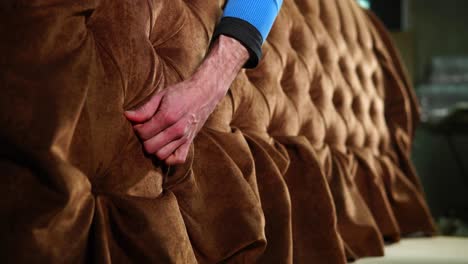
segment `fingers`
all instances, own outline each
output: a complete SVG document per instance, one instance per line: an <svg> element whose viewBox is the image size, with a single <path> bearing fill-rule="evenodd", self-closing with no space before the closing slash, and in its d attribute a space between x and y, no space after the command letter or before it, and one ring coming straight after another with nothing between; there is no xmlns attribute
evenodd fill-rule
<svg viewBox="0 0 468 264"><path fill-rule="evenodd" d="M193 83L182 83L178 86L170 87L152 96L149 101L137 108L124 112L125 116L134 124L134 131L143 142L144 149L147 153L156 155L161 160L166 160L167 165L174 164L180 164L185 162L192 141L197 131L197 127L201 121L205 121L210 111L206 111L206 102L198 102L201 100L195 100L200 96L196 94L193 89L182 89Z"/></svg>
<svg viewBox="0 0 468 264"><path fill-rule="evenodd" d="M175 153L174 153L165 159L166 164L170 165L174 165L181 164L185 163L188 153L189 149L190 149L191 141L186 141L186 142L175 150Z"/></svg>
<svg viewBox="0 0 468 264"><path fill-rule="evenodd" d="M185 144L190 144L190 143L187 137L184 137L177 140L173 141L166 145L162 148L158 150L155 154L160 160L164 160L171 156L176 150ZM170 164L166 162L168 165L172 165Z"/></svg>
<svg viewBox="0 0 468 264"><path fill-rule="evenodd" d="M176 124L180 124L170 130L176 134L186 133L184 126L186 122L182 120L176 115L158 111L150 120L145 123L135 125L134 129L137 135L144 141L145 141L159 134L168 129Z"/></svg>
<svg viewBox="0 0 468 264"><path fill-rule="evenodd" d="M151 97L149 101L144 104L136 109L129 110L124 112L124 114L127 118L128 119L133 122L140 123L144 122L150 119L154 114L158 108L165 93L165 90L164 90L160 92Z"/></svg>
<svg viewBox="0 0 468 264"><path fill-rule="evenodd" d="M149 136L148 138L144 138L144 148L147 153L155 153L173 141L184 138L188 138L188 131L189 127L184 119L180 121L164 130L154 136ZM142 138L143 140L143 136L139 136Z"/></svg>

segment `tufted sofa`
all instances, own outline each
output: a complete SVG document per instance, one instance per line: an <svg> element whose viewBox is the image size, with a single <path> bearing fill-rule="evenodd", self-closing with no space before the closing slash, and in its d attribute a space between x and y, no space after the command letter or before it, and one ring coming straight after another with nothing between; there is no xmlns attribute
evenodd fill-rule
<svg viewBox="0 0 468 264"><path fill-rule="evenodd" d="M264 57L256 69L242 71L197 138L185 165L169 167L144 152L123 112L144 102L152 94L191 75L206 53L214 27L222 12L223 0L7 0L0 3L0 85L2 92L0 99L0 227L0 258L7 263L29 263L37 261L52 263L255 263L342 263L362 257L383 255L384 242L396 242L403 236L417 232L427 235L434 233L433 224L417 177L409 158L414 130L418 120L418 107L395 50L385 30L372 14L360 9L353 0L285 0L273 29L263 48Z"/></svg>

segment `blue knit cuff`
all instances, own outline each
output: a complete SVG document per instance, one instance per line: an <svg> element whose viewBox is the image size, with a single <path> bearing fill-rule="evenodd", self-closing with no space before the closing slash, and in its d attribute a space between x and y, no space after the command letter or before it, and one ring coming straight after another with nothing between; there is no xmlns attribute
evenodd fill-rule
<svg viewBox="0 0 468 264"><path fill-rule="evenodd" d="M248 22L256 28L260 33L262 37L263 41L265 41L271 29L275 19L279 11L282 4L282 0L228 0L224 10L223 17L233 17L238 18L244 20Z"/></svg>
<svg viewBox="0 0 468 264"><path fill-rule="evenodd" d="M254 26L247 22L241 19L230 17L223 17L220 22L217 26L213 35L212 39L212 43L221 35L225 35L233 38L237 40L242 43L245 48L249 51L249 58L243 68L255 68L258 64L259 61L262 56L262 52L261 47L263 42L262 37L260 33Z"/></svg>

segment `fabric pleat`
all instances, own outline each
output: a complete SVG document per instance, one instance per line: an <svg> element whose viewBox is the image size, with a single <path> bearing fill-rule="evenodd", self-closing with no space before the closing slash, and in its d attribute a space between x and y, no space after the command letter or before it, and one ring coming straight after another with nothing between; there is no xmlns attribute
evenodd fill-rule
<svg viewBox="0 0 468 264"><path fill-rule="evenodd" d="M193 0L37 0L33 1L5 0L0 5L0 90L0 250L0 260L4 263L319 263L341 264L362 257L384 255L384 245L415 233L433 235L434 227L410 154L414 131L419 119L418 104L388 33L375 16L363 10L352 0L285 0L268 38L263 45L263 58L255 69L241 71L228 92L195 139L186 164L170 167L145 152L123 112L145 102L152 94L189 77L206 55L214 28L222 13L225 1Z"/></svg>

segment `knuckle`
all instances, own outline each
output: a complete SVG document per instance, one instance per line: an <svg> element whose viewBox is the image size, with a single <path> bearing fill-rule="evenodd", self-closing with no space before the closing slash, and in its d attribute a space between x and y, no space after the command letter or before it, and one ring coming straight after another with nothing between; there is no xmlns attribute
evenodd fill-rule
<svg viewBox="0 0 468 264"><path fill-rule="evenodd" d="M191 140L190 138L190 134L188 133L187 133L180 139L182 140L182 144L185 144Z"/></svg>
<svg viewBox="0 0 468 264"><path fill-rule="evenodd" d="M159 123L162 121L165 121L165 119L161 120L159 116L157 115L153 115L151 119L148 123L151 124L152 127L154 128Z"/></svg>
<svg viewBox="0 0 468 264"><path fill-rule="evenodd" d="M175 114L171 113L167 113L165 114L164 115L164 119L166 123L175 123L177 120L177 116Z"/></svg>
<svg viewBox="0 0 468 264"><path fill-rule="evenodd" d="M177 136L184 136L186 133L186 127L182 125L179 125L174 128L175 132L176 135L177 133Z"/></svg>

